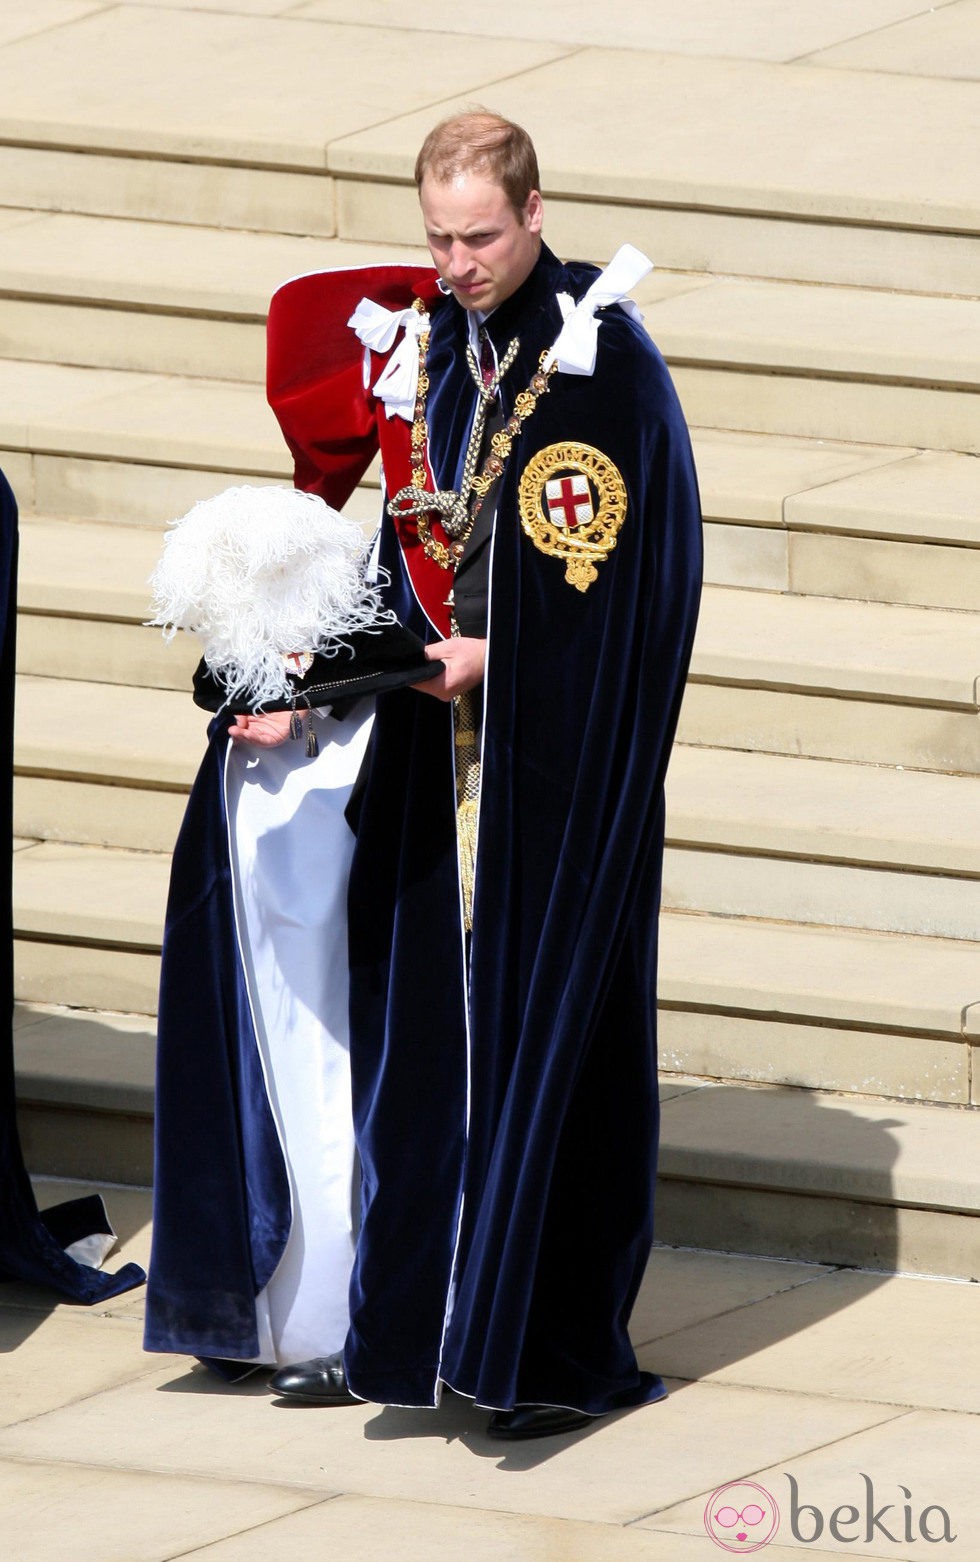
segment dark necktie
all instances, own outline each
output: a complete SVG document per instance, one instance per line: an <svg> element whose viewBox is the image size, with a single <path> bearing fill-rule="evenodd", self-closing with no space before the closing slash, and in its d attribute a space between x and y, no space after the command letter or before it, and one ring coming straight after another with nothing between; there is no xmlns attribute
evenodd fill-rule
<svg viewBox="0 0 980 1562"><path fill-rule="evenodd" d="M479 364L484 385L489 388L493 382L496 371L496 365L493 351L488 334L483 326L479 328Z"/></svg>

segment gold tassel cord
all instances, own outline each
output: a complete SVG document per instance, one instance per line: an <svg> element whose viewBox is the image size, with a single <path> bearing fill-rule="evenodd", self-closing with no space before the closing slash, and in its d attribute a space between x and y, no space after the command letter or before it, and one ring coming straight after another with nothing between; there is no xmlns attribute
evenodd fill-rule
<svg viewBox="0 0 980 1562"><path fill-rule="evenodd" d="M456 697L453 703L455 736L457 808L456 817L458 856L465 930L471 933L477 844L477 822L480 786L480 765L476 739L475 707L472 693L468 692Z"/></svg>

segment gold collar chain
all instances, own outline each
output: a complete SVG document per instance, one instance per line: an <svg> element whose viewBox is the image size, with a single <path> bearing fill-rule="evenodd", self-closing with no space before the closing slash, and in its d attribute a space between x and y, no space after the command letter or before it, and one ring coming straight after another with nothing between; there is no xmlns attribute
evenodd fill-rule
<svg viewBox="0 0 980 1562"><path fill-rule="evenodd" d="M386 508L395 520L415 520L425 553L444 569L456 569L490 486L502 475L514 441L535 410L540 397L548 391L557 363L544 370L547 349L541 356L539 369L532 377L527 389L516 396L514 411L501 430L492 436L491 449L478 476L476 470L488 410L499 384L517 356L519 341L513 338L489 387L479 382L480 399L468 444L460 490L428 490L425 459L428 443L426 409L429 380L426 366L429 330L418 334L419 369L411 439L412 482L397 492ZM448 547L432 534L432 517L437 517L450 539ZM412 307L420 311L425 307L417 299Z"/></svg>

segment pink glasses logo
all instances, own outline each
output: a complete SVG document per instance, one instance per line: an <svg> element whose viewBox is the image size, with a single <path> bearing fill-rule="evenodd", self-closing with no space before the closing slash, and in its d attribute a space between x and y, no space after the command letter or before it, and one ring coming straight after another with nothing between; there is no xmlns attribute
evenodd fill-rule
<svg viewBox="0 0 980 1562"><path fill-rule="evenodd" d="M738 1481L722 1486L712 1493L705 1508L704 1521L707 1534L721 1548L736 1555L747 1555L761 1550L774 1538L779 1526L779 1512L775 1499L765 1488L752 1481Z"/></svg>

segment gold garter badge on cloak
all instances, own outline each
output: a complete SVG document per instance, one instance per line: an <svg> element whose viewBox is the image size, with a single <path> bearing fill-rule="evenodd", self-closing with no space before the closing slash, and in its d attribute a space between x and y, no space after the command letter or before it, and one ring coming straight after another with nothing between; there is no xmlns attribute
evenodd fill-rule
<svg viewBox="0 0 980 1562"><path fill-rule="evenodd" d="M528 462L519 481L518 502L523 529L539 551L565 561L565 579L583 593L598 577L597 566L615 546L618 534L627 514L627 494L624 480L614 463L595 447L565 440L545 447Z"/></svg>

